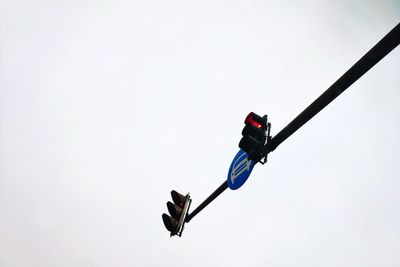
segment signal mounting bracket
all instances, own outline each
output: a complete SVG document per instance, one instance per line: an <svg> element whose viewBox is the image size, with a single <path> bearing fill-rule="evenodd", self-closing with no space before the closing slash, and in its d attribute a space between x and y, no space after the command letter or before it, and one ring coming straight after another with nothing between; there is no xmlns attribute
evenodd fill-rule
<svg viewBox="0 0 400 267"><path fill-rule="evenodd" d="M263 156L258 162L262 164L263 166L267 161L267 156L269 151L268 150L268 146L272 138L270 134L271 127L271 123L268 122L267 125L267 134L266 143L263 148ZM268 116L266 115L262 118L266 118Z"/></svg>

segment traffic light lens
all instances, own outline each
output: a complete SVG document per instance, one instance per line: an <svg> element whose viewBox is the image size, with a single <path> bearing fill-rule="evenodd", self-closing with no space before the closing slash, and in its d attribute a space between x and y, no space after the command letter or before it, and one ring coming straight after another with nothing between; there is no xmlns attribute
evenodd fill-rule
<svg viewBox="0 0 400 267"><path fill-rule="evenodd" d="M262 124L261 123L256 121L257 119L261 119L261 120L263 119L254 113L252 112L248 114L245 120L245 124L248 125L252 125L257 128L262 128ZM260 118L256 118L256 116L258 117Z"/></svg>

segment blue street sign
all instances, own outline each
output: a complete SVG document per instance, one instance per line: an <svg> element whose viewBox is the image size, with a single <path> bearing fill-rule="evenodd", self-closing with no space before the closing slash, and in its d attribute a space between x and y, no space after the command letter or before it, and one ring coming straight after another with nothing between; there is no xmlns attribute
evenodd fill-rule
<svg viewBox="0 0 400 267"><path fill-rule="evenodd" d="M250 175L254 166L256 163L255 161L251 160L246 152L240 149L239 151L234 158L230 166L227 179L228 187L233 190L235 190L241 187L246 181Z"/></svg>

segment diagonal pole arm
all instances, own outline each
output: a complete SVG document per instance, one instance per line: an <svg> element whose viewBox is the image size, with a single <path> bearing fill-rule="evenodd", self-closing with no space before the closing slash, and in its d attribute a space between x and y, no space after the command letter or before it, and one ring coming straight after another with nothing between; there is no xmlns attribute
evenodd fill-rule
<svg viewBox="0 0 400 267"><path fill-rule="evenodd" d="M395 48L400 44L400 22L381 40L334 83L319 97L275 136L268 142L265 153L266 155L273 151L283 142L318 113L349 87ZM213 193L185 218L185 221L188 222L223 192L228 188L227 181L224 181Z"/></svg>
<svg viewBox="0 0 400 267"><path fill-rule="evenodd" d="M394 49L400 42L400 22L381 40L357 62L333 84L319 97L294 119L283 129L276 135L272 138L267 148L268 152L272 152L284 141L330 103L356 81L361 77L377 63Z"/></svg>

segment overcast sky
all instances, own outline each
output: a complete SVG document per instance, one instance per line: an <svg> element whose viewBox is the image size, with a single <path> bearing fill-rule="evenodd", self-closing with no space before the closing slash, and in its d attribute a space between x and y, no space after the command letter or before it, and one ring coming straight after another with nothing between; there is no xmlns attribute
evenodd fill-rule
<svg viewBox="0 0 400 267"><path fill-rule="evenodd" d="M182 238L170 238L161 220L172 189L191 194L193 209L226 179L229 165L237 151L245 116L251 111L270 116L273 136L326 89L400 21L400 2L395 0L357 1L173 1L30 1L0 0L0 267L172 266L400 266L400 177L399 173L400 129L400 48L394 51L269 156L268 164L256 167L246 184L238 190L225 192L186 226Z"/></svg>

